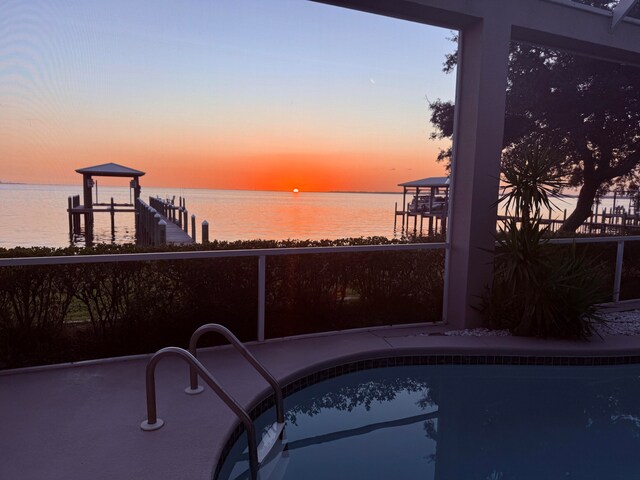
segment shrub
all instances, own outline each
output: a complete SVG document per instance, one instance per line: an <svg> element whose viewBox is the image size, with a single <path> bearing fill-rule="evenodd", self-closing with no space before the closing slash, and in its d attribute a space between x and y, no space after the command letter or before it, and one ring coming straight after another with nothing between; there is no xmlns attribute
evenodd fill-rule
<svg viewBox="0 0 640 480"><path fill-rule="evenodd" d="M0 367L11 367L139 353L151 352L168 345L187 346L191 333L202 324L214 322L227 326L244 341L256 339L257 321L257 257L199 260L122 262L34 267L0 267ZM441 319L443 251L418 251L274 256L267 259L266 312L267 337L377 325ZM162 251L216 250L231 249L391 244L399 241L376 237L317 241L284 241L212 242L206 245L169 246ZM161 250L125 245L100 245L86 249L0 249L0 257L137 253ZM219 343L222 339L213 336L203 339L202 345Z"/></svg>
<svg viewBox="0 0 640 480"><path fill-rule="evenodd" d="M266 308L268 335L274 337L291 335L343 328L343 316L346 294L349 284L349 266L351 254L320 254L318 255L297 255L272 257L268 259L266 286Z"/></svg>
<svg viewBox="0 0 640 480"><path fill-rule="evenodd" d="M399 317L406 323L441 320L444 282L444 252L440 250L426 250L424 251L390 252L383 254L364 253L355 255L352 271L353 289L359 293L365 309L371 317L376 318L378 323L387 324Z"/></svg>
<svg viewBox="0 0 640 480"><path fill-rule="evenodd" d="M32 362L44 361L62 348L62 336L65 318L75 291L75 284L70 269L64 266L39 266L37 267L7 267L0 270L0 365L20 365L27 361Z"/></svg>

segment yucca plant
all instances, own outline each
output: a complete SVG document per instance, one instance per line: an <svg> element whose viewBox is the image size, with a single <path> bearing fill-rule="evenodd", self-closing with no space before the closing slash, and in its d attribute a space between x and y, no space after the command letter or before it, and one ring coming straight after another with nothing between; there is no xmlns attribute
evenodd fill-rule
<svg viewBox="0 0 640 480"><path fill-rule="evenodd" d="M499 246L495 258L494 280L489 294L485 297L482 309L488 324L495 328L507 328L515 335L561 338L588 338L593 332L593 323L598 320L594 305L602 299L602 290L594 264L576 250L575 245L566 248L549 245L550 230L542 221L544 210L552 210L554 206L552 199L559 197L563 186L559 160L554 157L554 148L533 138L530 143L506 152L502 171L503 193L498 201L504 204L508 218L497 234Z"/></svg>
<svg viewBox="0 0 640 480"><path fill-rule="evenodd" d="M538 219L542 218L542 209L553 210L555 206L552 199L561 197L560 193L565 185L563 179L564 175L561 169L562 162L552 145L532 135L527 142L507 150L504 155L501 172L501 179L504 186L503 192L497 203L504 203L507 213L512 213L516 217L522 217L523 224L527 224Z"/></svg>

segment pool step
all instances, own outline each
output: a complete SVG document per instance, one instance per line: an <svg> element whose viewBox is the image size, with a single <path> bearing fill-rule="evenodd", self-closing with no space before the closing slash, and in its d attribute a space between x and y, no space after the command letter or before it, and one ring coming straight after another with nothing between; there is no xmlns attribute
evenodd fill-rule
<svg viewBox="0 0 640 480"><path fill-rule="evenodd" d="M257 480L283 480L289 461L289 453L285 430L276 423L269 429L269 439L275 438L276 440L268 453L261 462Z"/></svg>
<svg viewBox="0 0 640 480"><path fill-rule="evenodd" d="M258 475L258 480L282 480L286 472L289 461L289 453L286 449L272 458L264 465L260 469Z"/></svg>
<svg viewBox="0 0 640 480"><path fill-rule="evenodd" d="M277 422L272 424L263 436L263 437L257 449L258 458L258 462L260 465L277 443L280 438L284 428L285 424Z"/></svg>

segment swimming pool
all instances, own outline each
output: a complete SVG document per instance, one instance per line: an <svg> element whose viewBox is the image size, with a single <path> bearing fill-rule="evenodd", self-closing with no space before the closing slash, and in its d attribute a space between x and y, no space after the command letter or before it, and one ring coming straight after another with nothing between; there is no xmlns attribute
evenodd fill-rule
<svg viewBox="0 0 640 480"><path fill-rule="evenodd" d="M280 447L261 466L261 479L413 479L545 480L560 479L640 479L640 365L585 366L461 365L414 365L360 370L315 383L285 398L286 423L285 436ZM249 479L246 435L242 434L229 450L216 478L226 480ZM271 407L256 418L256 428L259 433L275 418Z"/></svg>

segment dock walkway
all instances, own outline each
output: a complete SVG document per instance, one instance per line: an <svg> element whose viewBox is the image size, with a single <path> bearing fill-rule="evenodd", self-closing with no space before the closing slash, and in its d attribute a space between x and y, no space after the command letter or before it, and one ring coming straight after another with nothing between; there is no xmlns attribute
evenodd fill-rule
<svg viewBox="0 0 640 480"><path fill-rule="evenodd" d="M166 223L166 244L193 244L194 240L179 226L172 221L161 215L161 217Z"/></svg>
<svg viewBox="0 0 640 480"><path fill-rule="evenodd" d="M180 207L176 207L156 198L150 197L149 205L140 199L137 200L136 207L136 226L137 244L156 246L168 244L178 245L183 244L191 244L195 243L195 239L189 235L188 230L187 212Z"/></svg>

